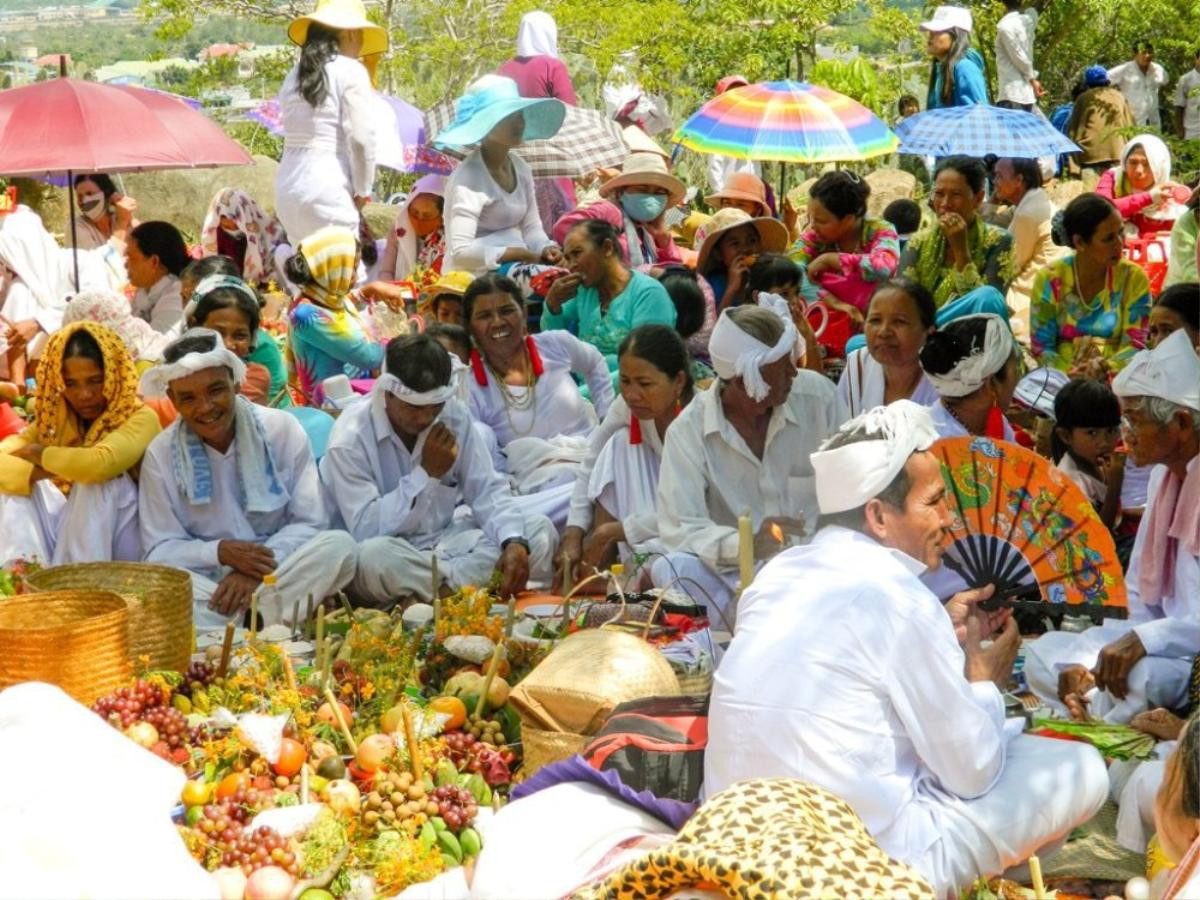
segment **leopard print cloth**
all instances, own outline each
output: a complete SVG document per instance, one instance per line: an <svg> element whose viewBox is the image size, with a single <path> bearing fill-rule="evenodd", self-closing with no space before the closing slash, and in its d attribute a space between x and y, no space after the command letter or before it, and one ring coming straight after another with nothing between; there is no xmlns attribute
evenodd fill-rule
<svg viewBox="0 0 1200 900"><path fill-rule="evenodd" d="M728 897L755 900L782 898L934 898L933 889L909 867L888 857L875 843L848 804L820 788L794 779L774 778L739 782L710 799L684 826L675 841L624 866L599 883L572 894L574 900L637 900L666 897L683 888L718 889Z"/></svg>

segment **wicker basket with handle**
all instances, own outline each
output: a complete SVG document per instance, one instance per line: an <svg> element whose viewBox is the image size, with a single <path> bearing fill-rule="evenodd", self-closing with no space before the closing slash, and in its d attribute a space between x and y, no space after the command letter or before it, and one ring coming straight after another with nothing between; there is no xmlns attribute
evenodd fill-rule
<svg viewBox="0 0 1200 900"><path fill-rule="evenodd" d="M129 642L131 660L137 665L142 657L148 657L148 668L183 671L188 669L192 645L192 589L190 576L184 570L152 564L124 562L97 562L55 566L26 577L26 583L35 591L91 590L109 591L122 595L129 607Z"/></svg>
<svg viewBox="0 0 1200 900"><path fill-rule="evenodd" d="M89 705L99 697L127 684L132 676L132 666L129 650L129 610L124 598L111 592L94 591L58 591L23 595L0 600L0 688L27 681L41 681L57 685L78 701Z"/></svg>

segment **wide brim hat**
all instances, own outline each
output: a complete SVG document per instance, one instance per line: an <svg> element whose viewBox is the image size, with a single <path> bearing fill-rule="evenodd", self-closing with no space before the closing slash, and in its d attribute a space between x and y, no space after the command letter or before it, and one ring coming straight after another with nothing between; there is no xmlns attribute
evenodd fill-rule
<svg viewBox="0 0 1200 900"><path fill-rule="evenodd" d="M622 129L622 138L631 153L653 153L661 156L665 160L669 160L669 153L660 146L657 141L636 124L630 124Z"/></svg>
<svg viewBox="0 0 1200 900"><path fill-rule="evenodd" d="M652 185L667 190L669 199L668 206L678 205L684 198L687 189L683 182L668 171L665 158L655 151L632 152L624 161L621 174L600 186L599 191L600 195L605 198L619 189L640 185Z"/></svg>
<svg viewBox="0 0 1200 900"><path fill-rule="evenodd" d="M758 231L764 252L785 252L789 239L787 227L780 221L769 217L752 217L741 209L730 207L719 210L696 231L696 241L698 246L697 271L706 275L707 263L710 255L723 234L740 226L750 224Z"/></svg>
<svg viewBox="0 0 1200 900"><path fill-rule="evenodd" d="M711 207L716 208L720 199L749 201L760 205L764 214L769 213L770 208L767 200L765 184L759 177L750 172L736 172L728 177L723 188L713 194L706 197L705 202Z"/></svg>
<svg viewBox="0 0 1200 900"><path fill-rule="evenodd" d="M455 115L450 124L437 134L433 144L442 147L466 147L480 143L497 124L514 113L521 112L525 120L524 140L544 140L554 136L560 129L566 114L566 107L560 100L549 98L525 98L520 96L518 87L514 79L492 74L478 78L455 103Z"/></svg>
<svg viewBox="0 0 1200 900"><path fill-rule="evenodd" d="M361 0L318 0L316 7L312 13L295 18L288 26L287 35L293 43L303 46L307 39L309 27L314 22L337 31L362 30L364 39L359 57L366 57L385 52L389 44L387 31L379 25L369 20Z"/></svg>
<svg viewBox="0 0 1200 900"><path fill-rule="evenodd" d="M970 10L962 7L947 5L936 7L933 17L919 25L920 30L931 32L945 32L954 29L960 29L969 33L973 31L973 18Z"/></svg>

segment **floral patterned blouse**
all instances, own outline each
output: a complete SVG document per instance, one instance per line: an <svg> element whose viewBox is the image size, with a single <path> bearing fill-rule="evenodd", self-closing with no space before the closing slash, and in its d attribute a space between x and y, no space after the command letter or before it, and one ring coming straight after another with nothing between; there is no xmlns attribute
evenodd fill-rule
<svg viewBox="0 0 1200 900"><path fill-rule="evenodd" d="M1004 294L1014 276L1013 241L1012 234L1001 228L985 223L978 215L969 227L967 240L971 261L962 271L957 270L946 262L947 243L942 231L936 226L916 236L908 243L901 258L898 274L907 276L922 284L932 292L938 308L972 290L989 284Z"/></svg>
<svg viewBox="0 0 1200 900"><path fill-rule="evenodd" d="M1077 294L1074 253L1052 263L1035 276L1031 294L1031 342L1033 354L1043 366L1069 370L1083 343L1094 344L1115 371L1121 368L1145 344L1151 301L1148 277L1142 269L1128 260L1121 260L1109 270L1105 286L1095 298L1085 302Z"/></svg>
<svg viewBox="0 0 1200 900"><path fill-rule="evenodd" d="M898 266L900 253L897 233L889 222L877 218L864 218L861 223L860 242L861 252L843 253L837 245L822 242L815 231L805 231L788 254L797 263L806 266L823 253L834 252L839 255L843 276L828 284L819 285L818 292L821 297L831 294L837 299L855 306L864 311L876 284L893 276Z"/></svg>

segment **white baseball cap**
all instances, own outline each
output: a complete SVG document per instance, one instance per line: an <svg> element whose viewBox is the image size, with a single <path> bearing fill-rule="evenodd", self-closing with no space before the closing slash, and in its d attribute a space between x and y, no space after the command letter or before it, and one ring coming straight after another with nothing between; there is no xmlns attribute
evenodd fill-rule
<svg viewBox="0 0 1200 900"><path fill-rule="evenodd" d="M964 30L969 33L973 30L973 19L970 10L965 8L956 6L943 5L937 7L932 18L920 24L919 29L930 32L944 32L955 28Z"/></svg>

